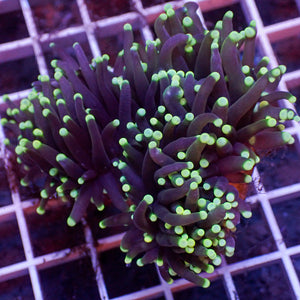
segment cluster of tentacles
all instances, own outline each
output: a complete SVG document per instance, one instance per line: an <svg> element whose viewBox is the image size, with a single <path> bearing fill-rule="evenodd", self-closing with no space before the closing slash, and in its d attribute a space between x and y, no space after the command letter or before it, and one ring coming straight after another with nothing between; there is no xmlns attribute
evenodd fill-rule
<svg viewBox="0 0 300 300"><path fill-rule="evenodd" d="M76 60L68 56L58 49L63 60L53 60L51 64L55 69L54 80L46 76L39 76L39 81L35 82L33 90L26 99L22 99L19 106L5 98L10 106L7 110L7 118L2 118L1 122L10 138L6 139L7 147L14 147L20 167L25 175L20 181L23 186L33 186L40 189L41 202L37 210L39 214L44 214L47 201L52 198L60 198L74 202L73 208L68 219L68 224L73 227L83 216L90 202L94 203L100 211L104 209L105 194L108 193L113 204L121 211L127 210L128 206L124 198L119 181L119 176L112 167L111 160L120 154L120 147L116 145L115 128L119 126L118 116L119 112L119 94L115 95L113 90L118 88L112 84L113 73L108 69L108 56L94 59L92 69L79 43L75 43L73 47L76 56Z"/></svg>
<svg viewBox="0 0 300 300"><path fill-rule="evenodd" d="M233 31L232 12L227 12L212 31L207 31L196 13L198 6L194 3L187 3L176 12L169 4L156 21L154 26L157 37L156 41L147 41L145 47L134 42L132 27L128 24L124 26L124 48L119 54L113 67L109 67L109 58L106 54L89 63L79 45L74 45L76 60L61 52L61 60L52 61L55 72L54 79L41 75L28 99L23 99L19 107L10 107L2 124L19 138L15 149L20 163L28 171L21 183L25 185L34 184L41 187L42 201L38 212L43 213L47 199L57 196L74 199L74 206L68 221L69 225L75 225L83 215L90 201L103 210L103 194L107 193L120 212L101 221L100 227L124 225L127 229L121 244L121 250L127 253L124 261L129 264L135 257L139 266L155 262L159 267L162 277L170 283L176 274L206 288L210 281L198 275L201 271L211 272L220 264L222 255L232 256L234 252L234 233L241 216L250 217L251 213L241 194L242 187L251 182L251 174L254 167L259 161L259 154L293 142L292 135L282 131L286 120L299 120L294 111L276 106L277 100L286 99L293 103L297 99L289 93L275 90L286 67L280 66L271 70L267 68L268 60L265 56L256 65L254 61L256 28L254 21L242 32Z"/></svg>

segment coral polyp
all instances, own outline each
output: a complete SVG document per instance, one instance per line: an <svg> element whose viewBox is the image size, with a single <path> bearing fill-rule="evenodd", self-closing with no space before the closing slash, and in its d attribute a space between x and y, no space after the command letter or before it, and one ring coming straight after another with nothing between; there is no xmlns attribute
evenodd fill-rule
<svg viewBox="0 0 300 300"><path fill-rule="evenodd" d="M69 226L74 226L83 216L90 202L94 203L99 210L104 210L104 193L108 193L115 206L121 210L126 210L128 206L123 196L120 184L112 172L111 160L120 149L112 140L119 125L119 120L115 119L118 115L118 106L114 106L116 100L113 92L102 83L112 76L107 68L107 56L95 60L92 69L79 44L75 43L73 48L77 58L77 62L67 56L60 60L52 60L52 65L55 69L54 80L46 76L39 76L39 81L34 83L34 89L27 98L21 100L19 108L13 103L9 103L10 107L7 111L8 118L2 118L2 124L7 130L13 132L9 136L18 137L6 142L14 146L21 168L26 175L20 182L25 186L34 186L40 190L41 201L37 211L42 215L45 211L45 207L49 198L58 197L67 200L71 200L74 204L68 222Z"/></svg>
<svg viewBox="0 0 300 300"><path fill-rule="evenodd" d="M122 173L120 180L124 192L132 204L129 211L100 221L100 228L122 224L128 227L121 244L121 250L126 253L125 262L130 264L136 257L138 266L156 262L163 278L171 284L174 276L178 275L198 285L205 287L209 286L209 280L198 275L202 271L209 273L222 263L222 255L233 256L235 246L234 233L241 216L251 218L250 208L245 202L243 191L252 180L251 175L254 167L260 160L260 154L280 146L293 143L293 137L282 130L284 121L298 118L292 110L280 108L273 103L277 100L285 98L294 103L295 99L290 93L276 91L280 78L286 72L283 65L271 70L267 68L268 59L264 58L256 65L254 61L254 41L256 34L255 21L241 32L232 31L232 12L227 12L212 31L207 31L196 14L197 4L188 3L176 12L167 4L166 13L160 15L154 24L158 40L146 44L144 56L142 50L139 59L136 45L125 47L122 54L127 72L125 78L119 79L121 116L119 145L123 148L122 157L116 158L112 164ZM133 44L128 42L132 34L130 26L125 25L125 45Z"/></svg>
<svg viewBox="0 0 300 300"><path fill-rule="evenodd" d="M234 234L241 215L247 218L251 217L250 208L241 197L239 188L251 182L251 172L260 159L254 150L263 148L271 142L272 147L294 142L289 134L280 133L280 120L274 116L265 116L252 123L234 127L229 121L232 110L228 99L224 96L217 97L211 106L206 103L213 100L212 87L205 84L205 80L211 80L216 85L220 79L219 73L213 71L200 85L192 72L184 72L171 69L166 72L161 71L153 76L158 82L157 87L162 86L164 80L169 81L164 90L158 89L157 110L150 114L144 108L139 108L134 119L126 124L124 135L119 141L123 151L123 158L114 161L114 165L122 173L121 180L123 190L132 202L129 212L100 221L100 227L125 224L129 227L120 246L126 254L125 262L128 263L138 256L137 264L141 266L147 263L156 262L163 276L168 282L172 282L172 275L177 274L201 286L207 286L209 281L196 275L202 271L211 272L222 262L221 255L232 256L234 252ZM190 97L189 102L185 98L184 87L189 79L195 98ZM280 135L280 139L272 139L266 142L256 137L268 133ZM272 70L264 75L271 76ZM257 88L253 82L252 90Z"/></svg>
<svg viewBox="0 0 300 300"><path fill-rule="evenodd" d="M163 278L171 283L176 274L200 286L209 287L209 280L199 275L202 271L210 273L221 264L223 255L233 256L235 247L234 233L241 216L251 218L250 207L245 203L244 192L250 182L253 169L263 155L277 147L294 142L293 136L284 131L284 121L300 120L293 110L279 107L275 102L284 98L293 103L297 99L288 92L277 90L280 79L287 69L281 65L272 69L268 69L268 58L264 57L259 61L255 61L255 45L256 29L254 20L241 32L234 31L232 23L233 13L228 11L211 32L207 30L196 13L198 6L192 2L175 11L169 4L155 22L154 27L157 37L156 41L147 41L145 46L135 43L131 24L124 25L124 48L119 54L113 67L109 66L109 56L96 57L90 65L78 43L74 45L76 60L62 53L62 59L51 62L55 70L54 80L42 75L34 85L34 91L15 108L12 103L2 124L17 136L18 144L15 149L20 164L28 173L20 182L25 185L34 184L40 188L42 199L39 212L43 213L47 199L56 196L73 199L74 205L67 223L72 226L83 216L89 203L93 202L101 211L104 207L103 199L106 192L120 213L102 220L99 224L103 229L109 226L124 225L127 230L121 242L121 250L126 253L125 263L129 264L135 259L139 266L156 262ZM10 144L14 145L13 137Z"/></svg>

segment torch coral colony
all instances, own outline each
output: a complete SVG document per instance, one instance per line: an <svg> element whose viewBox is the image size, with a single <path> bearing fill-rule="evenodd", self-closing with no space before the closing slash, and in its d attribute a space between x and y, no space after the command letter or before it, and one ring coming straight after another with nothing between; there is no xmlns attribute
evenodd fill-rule
<svg viewBox="0 0 300 300"><path fill-rule="evenodd" d="M124 225L127 229L121 243L121 250L126 253L125 263L130 263L135 257L139 266L155 262L158 266L162 277L168 282L172 282L174 276L178 275L200 286L209 287L209 280L198 275L202 271L211 272L221 264L221 255L232 256L234 252L234 234L241 215L247 218L252 215L240 192L241 187L251 182L251 172L260 159L258 155L281 145L294 143L292 136L284 131L283 121L299 119L292 110L276 106L276 100L287 99L293 103L297 99L288 92L275 90L286 67L280 66L271 70L267 68L269 58L263 57L256 65L254 59L256 30L254 20L247 28L240 32L233 31L231 11L227 12L211 31L206 30L196 12L198 6L191 2L175 12L171 6L166 5L165 12L158 17L154 25L157 37L156 41L146 41L146 46L135 43L131 26L127 23L124 27L124 48L119 54L113 67L109 67L109 57L105 55L94 59L90 65L79 44L74 44L76 60L61 52L61 60L51 61L55 71L54 79L41 75L29 97L22 100L19 107L13 107L13 102L7 111L8 119L2 119L2 124L18 136L18 144L15 148L20 166L26 169L27 174L20 182L24 185L40 186L41 202L37 212L43 213L47 199L57 196L75 201L67 224L74 226L82 217L89 203L94 203L100 211L104 208L103 199L105 192L120 212L101 221L100 227ZM7 143L11 148L14 143L12 139Z"/></svg>

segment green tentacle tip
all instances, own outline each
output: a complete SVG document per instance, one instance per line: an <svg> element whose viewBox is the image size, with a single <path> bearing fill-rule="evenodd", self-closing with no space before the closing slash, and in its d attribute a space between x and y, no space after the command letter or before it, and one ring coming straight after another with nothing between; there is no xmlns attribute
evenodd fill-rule
<svg viewBox="0 0 300 300"><path fill-rule="evenodd" d="M242 216L245 218L251 218L252 216L252 212L250 211L241 211Z"/></svg>
<svg viewBox="0 0 300 300"><path fill-rule="evenodd" d="M35 140L32 142L33 148L37 150L41 148L42 144L39 140Z"/></svg>
<svg viewBox="0 0 300 300"><path fill-rule="evenodd" d="M143 108L139 108L137 111L137 115L141 117L144 117L146 114L146 110Z"/></svg>
<svg viewBox="0 0 300 300"><path fill-rule="evenodd" d="M139 258L136 262L137 266L141 267L144 266L144 265L141 258Z"/></svg>
<svg viewBox="0 0 300 300"><path fill-rule="evenodd" d="M103 204L99 205L97 207L98 212L99 211L103 211L105 209L105 205Z"/></svg>
<svg viewBox="0 0 300 300"><path fill-rule="evenodd" d="M64 186L61 185L57 186L56 191L59 195L60 194L64 192L63 187Z"/></svg>
<svg viewBox="0 0 300 300"><path fill-rule="evenodd" d="M243 170L248 171L250 171L254 166L255 162L253 160L249 159L250 160L245 161L242 166Z"/></svg>
<svg viewBox="0 0 300 300"><path fill-rule="evenodd" d="M130 264L132 262L132 258L131 258L127 256L126 256L124 261L126 265L127 264Z"/></svg>
<svg viewBox="0 0 300 300"><path fill-rule="evenodd" d="M69 123L67 122L71 120L71 118L69 115L65 115L63 118L63 122L65 123Z"/></svg>
<svg viewBox="0 0 300 300"><path fill-rule="evenodd" d="M232 11L230 10L228 11L224 14L224 17L231 18L232 19L234 15Z"/></svg>
<svg viewBox="0 0 300 300"><path fill-rule="evenodd" d="M243 65L241 70L243 70L241 71L245 74L249 74L251 70L249 66L247 65Z"/></svg>
<svg viewBox="0 0 300 300"><path fill-rule="evenodd" d="M57 88L53 91L53 94L56 98L60 96L59 95L62 93L61 89Z"/></svg>
<svg viewBox="0 0 300 300"><path fill-rule="evenodd" d="M36 127L33 131L33 135L36 137L43 137L43 131L41 129L37 128Z"/></svg>
<svg viewBox="0 0 300 300"><path fill-rule="evenodd" d="M85 117L86 124L87 123L91 121L95 121L95 117L93 115L89 114Z"/></svg>
<svg viewBox="0 0 300 300"><path fill-rule="evenodd" d="M268 73L268 69L266 67L262 67L262 69L261 67L258 73L259 77L260 76L264 75Z"/></svg>
<svg viewBox="0 0 300 300"><path fill-rule="evenodd" d="M47 75L40 75L39 80L42 82L49 82L50 80L49 76Z"/></svg>
<svg viewBox="0 0 300 300"><path fill-rule="evenodd" d="M193 21L190 17L186 16L188 17L184 17L182 22L183 26L188 27L192 26L193 25Z"/></svg>
<svg viewBox="0 0 300 300"><path fill-rule="evenodd" d="M166 109L166 107L162 105L160 105L159 107L158 105L157 111L161 114L165 113Z"/></svg>
<svg viewBox="0 0 300 300"><path fill-rule="evenodd" d="M256 21L255 20L251 20L249 24L251 27L256 27Z"/></svg>
<svg viewBox="0 0 300 300"><path fill-rule="evenodd" d="M288 101L291 103L295 103L297 99L294 95L290 95L290 97L288 97Z"/></svg>
<svg viewBox="0 0 300 300"><path fill-rule="evenodd" d="M70 192L70 196L75 199L79 196L77 195L79 194L77 190L73 190Z"/></svg>
<svg viewBox="0 0 300 300"><path fill-rule="evenodd" d="M214 40L218 39L220 34L218 30L212 30L210 33L210 37Z"/></svg>
<svg viewBox="0 0 300 300"><path fill-rule="evenodd" d="M223 124L223 120L220 118L218 118L214 120L213 123L216 127L221 127ZM228 100L225 98L227 101L227 105L224 105L223 107L229 106L228 105ZM222 108L222 105L220 105L221 106Z"/></svg>
<svg viewBox="0 0 300 300"><path fill-rule="evenodd" d="M239 41L241 37L241 36L238 32L234 31L232 31L228 36L229 39L234 43L240 42Z"/></svg>
<svg viewBox="0 0 300 300"><path fill-rule="evenodd" d="M272 71L271 69L271 75L275 77L279 77L281 75L281 71L279 67L276 68L275 67Z"/></svg>
<svg viewBox="0 0 300 300"><path fill-rule="evenodd" d="M61 128L59 131L59 135L63 137L64 137L68 136L69 132L66 128Z"/></svg>
<svg viewBox="0 0 300 300"><path fill-rule="evenodd" d="M2 96L2 99L4 102L8 102L10 99L8 95L6 94Z"/></svg>
<svg viewBox="0 0 300 300"><path fill-rule="evenodd" d="M177 153L177 158L181 160L184 160L186 156L186 153L181 151Z"/></svg>
<svg viewBox="0 0 300 300"><path fill-rule="evenodd" d="M166 180L163 178L158 178L157 182L158 184L158 185L162 186L166 184Z"/></svg>
<svg viewBox="0 0 300 300"><path fill-rule="evenodd" d="M137 128L137 127L136 123L130 122L129 121L126 125L127 129L129 130L133 128Z"/></svg>
<svg viewBox="0 0 300 300"><path fill-rule="evenodd" d="M126 253L128 252L128 249L123 247L121 244L120 247L121 252Z"/></svg>
<svg viewBox="0 0 300 300"><path fill-rule="evenodd" d="M214 271L214 267L212 265L208 265L206 271L205 269L206 273L213 273Z"/></svg>
<svg viewBox="0 0 300 300"><path fill-rule="evenodd" d="M163 137L163 135L161 131L156 130L156 131L153 132L153 137L156 141L160 141Z"/></svg>
<svg viewBox="0 0 300 300"><path fill-rule="evenodd" d="M178 116L174 116L173 118L172 116L171 123L174 125L179 125L181 121L179 117Z"/></svg>
<svg viewBox="0 0 300 300"><path fill-rule="evenodd" d="M218 82L220 78L220 74L217 72L213 72L209 75L214 78L216 82Z"/></svg>
<svg viewBox="0 0 300 300"><path fill-rule="evenodd" d="M6 118L2 118L1 121L1 125L4 126L8 123L8 119Z"/></svg>
<svg viewBox="0 0 300 300"><path fill-rule="evenodd" d="M80 177L80 179L79 177L77 181L78 183L78 184L82 185L82 184L86 183L85 182L84 178Z"/></svg>
<svg viewBox="0 0 300 300"><path fill-rule="evenodd" d="M123 28L125 31L132 31L132 27L131 24L127 23L126 23Z"/></svg>
<svg viewBox="0 0 300 300"><path fill-rule="evenodd" d="M19 155L20 155L26 152L26 148L22 146L18 146L20 145L16 146L15 151L16 154Z"/></svg>
<svg viewBox="0 0 300 300"><path fill-rule="evenodd" d="M52 112L48 109L43 109L42 113L45 118L47 118L51 113Z"/></svg>
<svg viewBox="0 0 300 300"><path fill-rule="evenodd" d="M188 245L188 243L186 239L180 238L178 241L178 247L182 248L183 249L187 247Z"/></svg>
<svg viewBox="0 0 300 300"><path fill-rule="evenodd" d="M122 191L125 193L129 192L131 190L131 186L130 185L126 183L127 184L123 184L122 187Z"/></svg>
<svg viewBox="0 0 300 300"><path fill-rule="evenodd" d="M56 157L56 161L59 162L64 160L68 158L67 157L65 154L61 153L59 153Z"/></svg>
<svg viewBox="0 0 300 300"><path fill-rule="evenodd" d="M153 135L153 130L149 128L146 128L143 133L146 138L151 138Z"/></svg>
<svg viewBox="0 0 300 300"><path fill-rule="evenodd" d="M49 175L53 177L57 175L58 173L58 169L56 168L51 168L49 171Z"/></svg>
<svg viewBox="0 0 300 300"><path fill-rule="evenodd" d="M157 147L157 143L155 141L151 141L148 145L149 150L150 149L153 149Z"/></svg>
<svg viewBox="0 0 300 300"><path fill-rule="evenodd" d="M149 243L151 243L153 240L153 236L149 234L145 233L144 234L144 242Z"/></svg>
<svg viewBox="0 0 300 300"><path fill-rule="evenodd" d="M290 133L286 132L282 132L281 134L283 142L289 144L293 144L295 140L294 139Z"/></svg>
<svg viewBox="0 0 300 300"><path fill-rule="evenodd" d="M286 73L287 69L285 65L279 65L278 68L279 68L282 75Z"/></svg>
<svg viewBox="0 0 300 300"><path fill-rule="evenodd" d="M223 196L224 195L224 191L218 188L214 188L214 193L215 197L219 198Z"/></svg>
<svg viewBox="0 0 300 300"><path fill-rule="evenodd" d="M135 136L135 140L138 142L142 142L143 138L143 134L138 134Z"/></svg>
<svg viewBox="0 0 300 300"><path fill-rule="evenodd" d="M18 115L19 115L20 111L18 110L20 109L14 108L11 112L13 116Z"/></svg>
<svg viewBox="0 0 300 300"><path fill-rule="evenodd" d="M180 172L182 177L187 178L189 177L191 172L187 169L184 169Z"/></svg>
<svg viewBox="0 0 300 300"><path fill-rule="evenodd" d="M117 119L113 120L112 123L113 127L118 127L120 125L120 121Z"/></svg>
<svg viewBox="0 0 300 300"><path fill-rule="evenodd" d="M221 265L222 261L221 257L219 256L218 256L211 262L216 266L217 266Z"/></svg>
<svg viewBox="0 0 300 300"><path fill-rule="evenodd" d="M204 288L208 288L210 286L210 282L207 278L203 278L202 288L203 287Z"/></svg>
<svg viewBox="0 0 300 300"><path fill-rule="evenodd" d="M221 226L217 224L214 224L211 229L213 233L219 233L221 230Z"/></svg>
<svg viewBox="0 0 300 300"><path fill-rule="evenodd" d="M124 146L128 144L128 142L126 138L121 138L119 141L120 146Z"/></svg>
<svg viewBox="0 0 300 300"><path fill-rule="evenodd" d="M199 161L199 163L200 167L205 168L207 168L209 165L209 161L207 159L203 158Z"/></svg>
<svg viewBox="0 0 300 300"><path fill-rule="evenodd" d="M295 115L293 120L297 122L300 122L300 118L297 114L296 117Z"/></svg>
<svg viewBox="0 0 300 300"><path fill-rule="evenodd" d="M173 9L172 5L169 3L168 3L164 5L164 11L168 11L169 9Z"/></svg>
<svg viewBox="0 0 300 300"><path fill-rule="evenodd" d="M29 185L24 179L23 177L20 181L21 186L26 187ZM21 161L21 163L22 163L22 162Z"/></svg>
<svg viewBox="0 0 300 300"><path fill-rule="evenodd" d="M41 190L40 194L41 198L46 199L49 197L48 193L46 189L42 189L44 190Z"/></svg>
<svg viewBox="0 0 300 300"><path fill-rule="evenodd" d="M67 222L68 226L73 227L76 225L76 221L71 217L68 217Z"/></svg>
<svg viewBox="0 0 300 300"><path fill-rule="evenodd" d="M58 81L63 77L63 73L60 71L56 71L54 74L54 78L57 82Z"/></svg>
<svg viewBox="0 0 300 300"><path fill-rule="evenodd" d="M143 200L145 200L145 201L148 205L152 204L154 200L152 196L153 195L148 194L144 196Z"/></svg>
<svg viewBox="0 0 300 300"><path fill-rule="evenodd" d="M83 99L83 97L80 93L76 93L75 95L74 93L73 99L76 100L78 98Z"/></svg>
<svg viewBox="0 0 300 300"><path fill-rule="evenodd" d="M247 76L246 78L245 76L244 83L247 87L251 87L254 83L254 80L252 76Z"/></svg>
<svg viewBox="0 0 300 300"><path fill-rule="evenodd" d="M53 59L50 63L51 67L53 68L57 68L57 64L58 60L57 59Z"/></svg>
<svg viewBox="0 0 300 300"><path fill-rule="evenodd" d="M271 59L267 56L265 56L260 60L263 62L267 64L269 64L270 60Z"/></svg>
<svg viewBox="0 0 300 300"><path fill-rule="evenodd" d="M246 175L244 179L244 182L247 183L251 183L252 182L252 178L251 175Z"/></svg>
<svg viewBox="0 0 300 300"><path fill-rule="evenodd" d="M212 245L212 240L205 238L207 239L203 239L202 242L203 246L207 248L211 247Z"/></svg>
<svg viewBox="0 0 300 300"><path fill-rule="evenodd" d="M194 115L194 114L190 112L186 114L184 118L186 118L184 119L190 122L192 122L193 121L195 116Z"/></svg>
<svg viewBox="0 0 300 300"><path fill-rule="evenodd" d="M217 103L220 107L224 107L228 106L229 103L227 98L225 97L220 97L219 99L218 97Z"/></svg>
<svg viewBox="0 0 300 300"><path fill-rule="evenodd" d="M103 54L101 58L102 58L102 61L109 61L110 57L108 54Z"/></svg>
<svg viewBox="0 0 300 300"><path fill-rule="evenodd" d="M184 208L183 207L178 205L178 207L177 205L175 212L176 210L176 214L181 215L184 213ZM165 227L168 229L166 225L168 224L165 224Z"/></svg>
<svg viewBox="0 0 300 300"><path fill-rule="evenodd" d="M173 17L175 14L175 12L173 8L168 8L166 11L167 16L169 17Z"/></svg>
<svg viewBox="0 0 300 300"><path fill-rule="evenodd" d="M245 30L246 39L247 38L254 38L256 34L256 32L254 28L252 27L247 27Z"/></svg>
<svg viewBox="0 0 300 300"><path fill-rule="evenodd" d="M213 42L211 45L211 49L218 49L219 47L218 43L217 42Z"/></svg>
<svg viewBox="0 0 300 300"><path fill-rule="evenodd" d="M44 215L45 213L45 209L40 206L38 208L37 206L36 212L40 215Z"/></svg>
<svg viewBox="0 0 300 300"><path fill-rule="evenodd" d="M30 141L26 138L21 138L19 141L19 145L23 147L27 147L28 145L29 143L30 145Z"/></svg>
<svg viewBox="0 0 300 300"><path fill-rule="evenodd" d="M103 220L99 222L99 226L101 229L105 229L107 226L105 224L104 220Z"/></svg>
<svg viewBox="0 0 300 300"><path fill-rule="evenodd" d="M198 187L198 186L197 182L192 182L190 185L190 189L192 190L196 190Z"/></svg>
<svg viewBox="0 0 300 300"><path fill-rule="evenodd" d="M220 30L221 31L223 27L223 23L220 19L219 21L217 21L215 25L215 29Z"/></svg>
<svg viewBox="0 0 300 300"><path fill-rule="evenodd" d="M268 118L266 121L268 127L272 127L276 126L277 122L275 118Z"/></svg>
<svg viewBox="0 0 300 300"><path fill-rule="evenodd" d="M162 12L159 16L159 19L162 21L166 21L168 18L167 14L163 13Z"/></svg>
<svg viewBox="0 0 300 300"><path fill-rule="evenodd" d="M58 99L56 102L56 106L62 105L66 105L66 103L64 99ZM55 93L60 93L58 92L57 92Z"/></svg>
<svg viewBox="0 0 300 300"><path fill-rule="evenodd" d="M217 255L216 256L216 252L212 249L208 249L206 253L206 254L211 260L215 259Z"/></svg>

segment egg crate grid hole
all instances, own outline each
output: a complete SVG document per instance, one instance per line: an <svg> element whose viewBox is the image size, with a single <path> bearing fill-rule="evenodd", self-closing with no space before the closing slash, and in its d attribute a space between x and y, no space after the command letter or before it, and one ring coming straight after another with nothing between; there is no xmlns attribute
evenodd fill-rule
<svg viewBox="0 0 300 300"><path fill-rule="evenodd" d="M157 273L150 273L155 277L154 286L142 291L137 290L147 287L142 285L133 287L131 290L123 290L116 293L115 287L110 279L109 284L105 283L105 277L111 276L108 271L106 276L105 266L102 267L104 272L104 283L100 282L107 289L109 297L118 297L124 299L145 299L145 297L164 297L168 299L172 299L170 291L174 294L174 299L182 299L188 295L195 297L211 297L216 295L209 293L215 293L224 296L224 290L226 290L229 296L233 298L235 294L232 283L232 273L233 275L233 281L236 285L241 299L246 299L244 295L247 297L247 284L244 283L244 280L247 275L237 275L245 271L251 279L251 270L256 269L252 272L256 272L254 277L258 283L263 289L267 290L266 286L274 285L271 279L266 283L266 274L272 273L278 274L281 276L288 272L287 284L292 286L294 293L299 293L297 279L294 274L290 274L289 263L293 262L296 268L296 272L299 272L299 260L297 256L299 253L299 243L297 240L291 244L283 238L288 247L286 250L284 244L280 242L281 236L279 229L285 226L279 224L286 221L277 221L276 216L276 208L274 209L275 215L274 219L273 211L269 206L269 198L271 203L276 202L271 208L275 205L282 206L280 201L289 200L297 205L299 192L300 189L298 184L290 185L295 182L287 181L283 187L271 186L267 192L263 191L257 183L261 179L256 179L256 187L259 187L257 193L250 197L248 201L263 203L263 213L260 218L254 220L267 229L271 226L272 236L269 248L267 246L255 253L254 257L250 258L250 256L243 257L238 261L232 263L219 269L215 274L209 276L214 279L211 290L203 290L199 288L188 288L192 285L182 280L177 280L173 286L166 286L157 282ZM37 267L40 280L45 299L51 299L51 295L47 295L47 287L43 284L46 280L48 270L48 278L54 278L53 273L57 273L61 274L60 266L65 266L69 260L76 260L75 269L80 269L80 265L87 265L86 269L87 275L87 285L92 283L91 294L96 293L97 285L93 280L91 274L93 267L90 263L90 259L86 260L82 257L89 255L86 247L84 234L81 232L85 230L81 228L75 230L81 238L76 239L75 245L71 243L65 245L72 250L64 249L51 249L49 253L45 253L40 249L40 253L35 249L40 246L35 246L35 235L39 233L31 229L31 225L35 223L37 216L34 216L34 209L32 209L36 202L31 200L27 200L21 203L21 209L15 201L14 204L3 203L1 210L1 221L9 227L13 228L12 234L15 230L16 234L12 236L12 245L23 243L23 248L28 248L29 242L33 257L24 261L24 254L19 254L21 262L11 261L12 265L8 264L8 266L15 266L15 269L5 270L5 266L1 268L3 278L15 277L14 282L10 281L3 281L4 286L9 290L9 286L13 286L13 293L20 293L20 289L17 289L16 286L24 286L25 291L24 298L28 294L30 300L33 294L37 295L39 287L31 287L30 279L33 283L34 273L25 262L29 262ZM116 12L116 17L111 15L99 17L89 16L101 30L92 32L92 36L95 34L100 45L100 48L104 54L106 45L110 49L110 41L113 37L102 35L110 31L105 28L112 29L113 34L115 41L120 41L119 33L122 29L122 25L127 21L132 21L135 25L137 29L142 25L141 16L135 12L131 13L127 11ZM40 46L47 59L46 47L50 40L62 40L67 36L72 36L80 42L88 41L87 46L91 48L91 54L97 48L90 37L92 31L85 31L80 21L88 25L90 20L84 17L75 24L67 23L73 18L67 17L65 18L67 26L71 25L71 28L54 28L48 31L51 33L48 36L47 29L44 33L39 31L38 21L33 19L38 30L38 36L40 36ZM208 21L213 21L218 14L222 17L223 12L229 9L236 10L238 15L243 11L247 19L255 17L257 12L252 1L223 1L202 1L200 4L203 10L204 16ZM18 51L18 40L9 41L10 44L2 44L0 57L11 62L17 58L25 58L30 56L37 61L36 66L31 69L39 70L31 76L36 77L38 72L42 72L41 67L42 63L39 63L40 57L38 57L36 48L32 47L28 36L28 31L23 31L16 39L23 39L23 46L26 51ZM279 21L284 20L283 23L279 23L266 27L262 27L263 32L270 38L265 40L260 39L260 44L263 53L270 51L269 45L281 39L284 34L288 33L289 36L293 36L299 26L299 13L291 17L295 17L291 26L290 21L291 16L289 14ZM100 230L94 228L98 218L89 218L94 239L99 239L96 249L99 256L100 264L103 256L100 251L107 250L102 253L115 258L116 248L121 237L120 235L112 235L101 239L101 235ZM153 21L156 15L163 11L163 5L159 5L153 6L149 5L149 1L142 1L142 3L136 2L145 6L144 16L147 21ZM299 85L299 70L297 69L285 75L285 81L290 88L297 89ZM29 232L27 241L24 240L24 233L21 237L17 227L17 222L21 223L19 219L20 217L20 209L24 214L26 222L28 225ZM22 92L24 86L20 86L20 83L16 83L11 90L2 92L1 94L8 92L20 91L20 94L13 94L11 97L15 99L24 97L28 91ZM16 4L17 11L21 12L21 8L17 1L13 2L7 6L6 11L15 11L12 3ZM299 128L294 124L289 130L295 137L299 136ZM34 17L34 7L40 3L31 1L28 7ZM293 152L299 159L299 153L297 149L300 141L296 138L295 148ZM124 277L128 276L130 278L132 276L125 275L135 271L131 269L125 268ZM24 21L31 22L32 20L28 20L28 16L24 14L25 18L21 20L22 28L24 28ZM77 280L67 279L69 285L71 285ZM56 270L52 272L50 266L54 266L58 266ZM175 5L181 5L183 1L174 2ZM255 246L257 246L255 240L260 238L257 236L253 238ZM62 295L69 291L60 289ZM50 279L49 286L56 286ZM1 8L5 6L6 1L2 1ZM270 264L270 267L260 267L265 264ZM289 292L289 297L293 298L293 292ZM41 233L42 237L48 232L45 228L45 233ZM263 273L261 280L256 278L261 278L258 273ZM274 160L280 163L280 157ZM89 9L90 2L86 2L88 9ZM283 229L283 236L288 229ZM156 1L155 4L158 4L164 1ZM213 8L214 10L206 13L206 11ZM145 34L145 28L140 34ZM262 175L261 182L265 183ZM294 4L298 5L298 2L292 1ZM288 210L284 214L291 214ZM72 269L65 268L73 273ZM225 285L222 284L222 278L225 282ZM294 174L289 177L294 179ZM72 290L69 293L77 293ZM279 9L277 13L282 14ZM48 245L45 249L49 251ZM28 78L27 73L24 78ZM288 260L292 256L292 261ZM116 294L111 294L113 290ZM28 64L32 65L31 60ZM118 262L116 266L118 271ZM120 270L123 268L120 264ZM65 278L67 274L62 275ZM264 15L260 14L263 19ZM61 228L62 224L57 227ZM280 5L280 1L276 4ZM101 38L103 40L101 46ZM293 225L293 229L297 230ZM37 241L40 237L36 237ZM65 248L63 244L61 248ZM44 259L47 263L43 263ZM127 294L133 292L132 295ZM82 2L78 1L79 5ZM22 77L19 81L22 82ZM76 5L74 9L76 12ZM41 14L42 8L39 13ZM23 67L28 70L29 68ZM55 207L51 208L56 210ZM81 291L77 294L80 295ZM22 262L24 266L22 268ZM23 4L26 2L22 1ZM290 161L293 162L292 158ZM265 21L263 21L266 26ZM23 6L24 13L24 5ZM242 224L241 229L242 232Z"/></svg>

